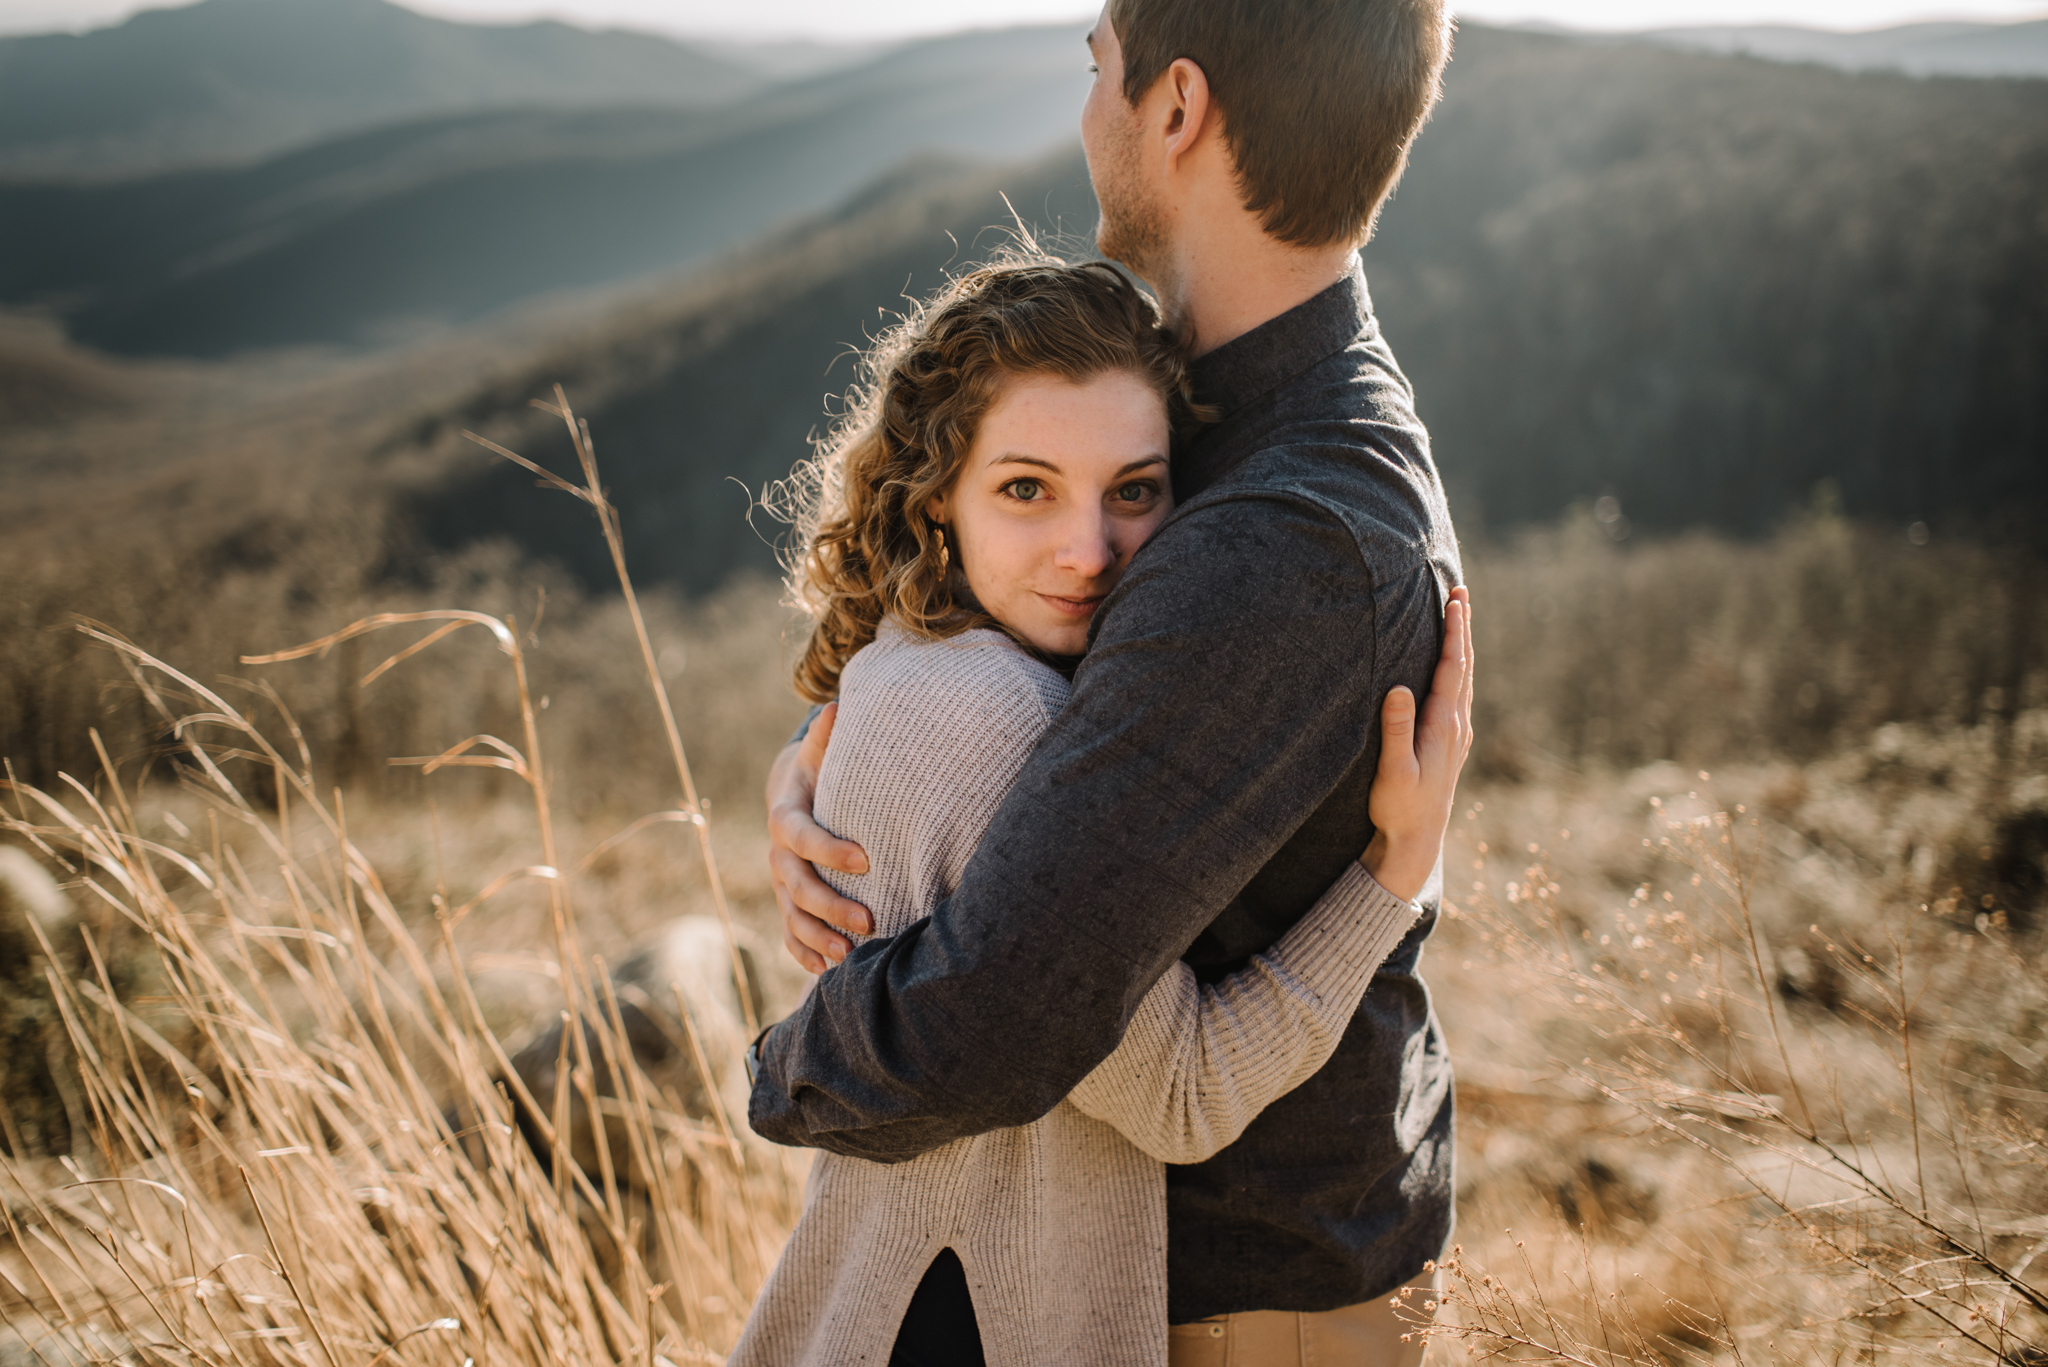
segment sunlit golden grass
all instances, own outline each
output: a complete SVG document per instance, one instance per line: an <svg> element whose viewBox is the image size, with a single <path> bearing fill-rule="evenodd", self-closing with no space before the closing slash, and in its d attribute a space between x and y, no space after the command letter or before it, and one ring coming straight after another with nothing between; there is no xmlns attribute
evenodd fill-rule
<svg viewBox="0 0 2048 1367"><path fill-rule="evenodd" d="M1893 817L1925 776L1897 775L1891 797L1871 783L1872 770L1965 763L1988 737L1922 735L1885 739L1822 765L1729 770L1707 780L1667 765L1576 785L1476 787L1451 844L1454 903L1427 965L1461 1070L1461 1227L1436 1359L1584 1362L2039 1362L2048 1140L2048 995L2006 906L1960 905L1946 879L1956 851L1867 861L1854 836ZM77 888L149 935L163 966L154 991L121 1009L97 955L60 991L92 1136L65 1160L9 1161L9 1322L100 1361L163 1342L222 1363L471 1357L528 1360L717 1360L794 1213L795 1166L718 1114L631 1088L612 1116L619 1167L556 1165L520 1137L505 1058L461 967L477 958L456 944L480 887L437 897L429 930L393 903L339 808L288 782L286 822L209 774L210 818L187 840L144 838L139 802L27 794L40 840L71 853ZM616 1023L568 1066L576 1089L627 1057ZM601 960L564 979L562 998L611 1015ZM1950 796L1951 842L2001 800L1967 784ZM2021 729L2026 765L2048 754L2048 715ZM575 932L575 880L538 879L563 893ZM1941 840L1941 813L1909 808ZM1762 803L1716 801L1758 788Z"/></svg>
<svg viewBox="0 0 2048 1367"><path fill-rule="evenodd" d="M571 1082L551 1109L530 1104L542 1145L530 1148L517 1123L518 1081L471 988L454 938L465 908L441 906L437 938L415 935L348 834L343 810L294 790L289 818L313 826L312 840L286 843L274 813L251 808L215 771L211 834L184 853L136 832L124 793L103 804L24 791L32 818L7 823L71 863L80 886L153 942L162 992L154 1003L118 1004L91 932L92 972L51 982L77 1055L87 1132L66 1159L5 1162L11 1255L3 1261L7 1322L49 1361L130 1359L144 1348L209 1363L491 1360L530 1363L719 1360L790 1219L796 1169L766 1146L748 1145L723 1114L692 1115L678 1096L658 1094L635 1066L600 962L580 958L570 882L557 878L561 1007L596 1022L566 1061ZM567 1136L572 1088L581 1114L604 1112L626 1162L588 1174L555 1151ZM249 868L226 837L231 830L269 850L271 866ZM239 730L236 714L222 705L203 726ZM598 1098L594 1079L624 1077L623 1095Z"/></svg>
<svg viewBox="0 0 2048 1367"><path fill-rule="evenodd" d="M2039 795L2001 780L1993 759L2003 741L1989 724L1975 731L1879 735L1869 747L1799 769L1781 764L1693 774L1668 764L1602 780L1474 788L1446 856L1452 907L1427 967L1460 1069L1460 1228L1438 1352L1490 1360L1585 1363L2041 1363L2048 1352L2048 1006L2032 912L1949 880L1986 887L1984 868ZM2048 770L2048 713L2020 719L2018 770Z"/></svg>
<svg viewBox="0 0 2048 1367"><path fill-rule="evenodd" d="M20 962L0 962L0 1363L308 1364L718 1362L794 1217L804 1158L748 1136L738 1058L757 998L770 1019L791 1000L794 970L736 948L774 938L755 795L767 758L793 718L783 617L763 585L696 606L593 597L498 550L443 563L410 585L377 580L376 535L289 536L245 568L186 588L171 550L128 565L96 637L54 620L68 560L50 550L10 609L40 623L10 646L16 726L73 732L9 790L2 839L54 871L75 915L27 921ZM1905 547L1825 517L1752 547L1704 538L1614 547L1589 519L1471 555L1483 652L1483 744L1447 854L1449 909L1424 963L1459 1069L1459 1249L1431 1362L2048 1363L2048 999L2037 970L2048 860L2048 682L2012 649L2027 606L1973 550ZM650 993L614 970L682 915L717 929L713 971ZM636 1056L631 1013L673 1000L667 1065ZM586 433L574 426L586 497L598 488Z"/></svg>
<svg viewBox="0 0 2048 1367"><path fill-rule="evenodd" d="M441 887L430 896L433 932L420 935L350 831L344 795L321 793L297 727L274 739L222 694L104 632L193 768L187 785L207 800L204 827L172 842L147 835L109 760L97 791L72 781L58 793L13 783L17 814L4 823L64 871L71 886L148 940L158 992L149 1004L121 1001L102 946L112 937L81 924L86 971L58 971L74 958L31 916L77 1070L60 1081L72 1116L69 1156L38 1163L8 1124L6 1318L29 1351L54 1362L156 1355L210 1363L440 1361L580 1363L720 1361L792 1218L800 1160L747 1139L729 1080L756 1011L699 796L672 716L654 646L627 583L625 599L681 800L619 834L672 824L691 829L712 906L725 928L741 1030L711 1028L718 1005L670 984L699 1087L696 1106L643 1070L604 959L586 957L575 906L580 881L557 836L539 719L517 623L462 609L379 615L253 665L312 654L389 629L428 628L367 674L364 685L464 628L488 635L511 673L518 725L512 739L476 734L414 762L424 768L502 769L532 796L533 855L457 903ZM521 882L544 889L560 1017L587 1025L565 1033L544 1103L485 1018L456 937L469 914ZM585 459L584 497L617 554L617 536L583 433L564 408ZM254 803L222 764L253 761L272 778L272 800Z"/></svg>

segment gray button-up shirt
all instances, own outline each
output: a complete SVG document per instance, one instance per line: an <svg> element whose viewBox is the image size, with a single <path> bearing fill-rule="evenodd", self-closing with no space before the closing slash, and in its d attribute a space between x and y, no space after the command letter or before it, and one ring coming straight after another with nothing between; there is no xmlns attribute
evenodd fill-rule
<svg viewBox="0 0 2048 1367"><path fill-rule="evenodd" d="M1299 920L1371 838L1366 799L1379 753L1378 706L1395 683L1426 693L1441 643L1441 603L1461 577L1456 541L1410 388L1379 331L1361 271L1194 363L1196 395L1224 414L1175 453L1176 508L1098 612L1070 704L1038 746L946 905L899 936L858 946L761 1045L749 1119L765 1138L888 1162L1045 1114L1112 1051L1143 995L1177 957L1221 977ZM1325 1310L1362 1302L1411 1280L1444 1246L1451 1224L1451 1068L1416 965L1437 911L1432 887L1423 920L1383 966L1332 1060L1207 1163L1168 1168L1170 1317L1176 1323L1242 1309Z"/></svg>

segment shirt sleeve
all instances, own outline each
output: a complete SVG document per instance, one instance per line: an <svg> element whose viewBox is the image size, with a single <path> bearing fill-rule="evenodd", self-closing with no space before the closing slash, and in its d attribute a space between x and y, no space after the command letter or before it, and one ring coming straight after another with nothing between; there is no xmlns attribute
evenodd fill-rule
<svg viewBox="0 0 2048 1367"><path fill-rule="evenodd" d="M897 1162L965 1136L1029 1122L1048 1112L1112 1052L1148 991L1355 767L1376 762L1379 700L1394 682L1425 692L1441 627L1434 576L1423 556L1375 577L1348 528L1321 504L1289 494L1242 494L1182 511L1138 555L1104 609L1070 701L1032 753L983 837L955 893L928 919L885 941L859 945L763 1043L749 1120L764 1138ZM1387 659L1422 663L1388 672Z"/></svg>
<svg viewBox="0 0 2048 1367"><path fill-rule="evenodd" d="M1304 919L1246 967L1214 984L1201 984L1186 963L1174 963L1147 994L1114 1052L1080 1082L1069 1098L1082 1112L1114 1126L1141 1149L1164 1163L1201 1163L1234 1141L1262 1110L1313 1075L1332 1055L1376 968L1417 920L1420 908L1387 892L1355 861Z"/></svg>

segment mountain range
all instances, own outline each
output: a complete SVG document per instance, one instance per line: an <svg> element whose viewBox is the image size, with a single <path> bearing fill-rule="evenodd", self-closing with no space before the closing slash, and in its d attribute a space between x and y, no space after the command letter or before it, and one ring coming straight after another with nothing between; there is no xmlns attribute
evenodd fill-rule
<svg viewBox="0 0 2048 1367"><path fill-rule="evenodd" d="M699 110L635 106L580 110L524 109L445 115L348 135L241 167L183 171L110 183L0 182L0 301L60 306L79 340L116 352L209 355L294 343L377 343L468 318L540 293L603 286L688 266L776 224L825 209L912 154L1005 160L1037 154L1069 137L1087 79L1081 27L1067 26L966 34L905 46L867 62ZM377 0L283 0L287 4L327 3L402 12ZM196 11L245 0L206 0Z"/></svg>
<svg viewBox="0 0 2048 1367"><path fill-rule="evenodd" d="M150 366L104 356L227 356L294 342L367 348L430 334L492 355L460 398L395 408L363 480L439 470L404 493L421 545L450 548L501 535L603 580L604 569L519 472L493 465L458 435L478 426L545 460L567 458L555 434L518 416L557 380L592 422L642 576L703 590L738 569L773 567L773 527L748 502L801 458L853 374L847 356L911 295L999 241L1004 223L1084 231L1094 214L1072 129L1086 79L1078 27L983 32L920 43L701 105L467 110L379 125L245 163L95 184L0 184L0 298L62 320L99 360L0 362L0 395L49 413L52 384L85 397ZM1860 517L2041 541L2048 496L2048 81L1919 78L1466 24L1436 113L1364 259L1381 319L1411 379L1467 535L1497 534L1609 496L1637 529L1762 532L1820 498ZM574 304L575 325L502 365L509 308L551 291Z"/></svg>
<svg viewBox="0 0 2048 1367"><path fill-rule="evenodd" d="M0 39L0 174L100 178L187 166L234 164L334 135L428 115L523 106L571 107L636 103L695 108L719 104L763 88L769 78L732 58L642 33L586 31L554 22L506 26L451 23L378 0L206 0L182 8L144 10L116 26L81 34L45 34Z"/></svg>
<svg viewBox="0 0 2048 1367"><path fill-rule="evenodd" d="M720 106L784 83L887 56L888 44L684 41L644 32L586 30L559 23L473 24L436 19L383 0L201 0L180 7L142 10L122 23L80 34L56 33L0 38L0 177L99 179L247 163L321 141L420 118L514 108L572 109L624 104L696 110ZM2048 17L2021 23L1927 23L1852 33L1783 25L1705 26L1616 35L1572 34L1583 41L1654 42L1853 69L1892 68L1918 75L2048 76Z"/></svg>
<svg viewBox="0 0 2048 1367"><path fill-rule="evenodd" d="M1849 70L1899 70L1915 76L2048 77L2048 18L2008 23L1931 22L1860 31L1840 32L1785 25L1710 26L1653 30L1639 36L1658 42L1786 62L1814 63Z"/></svg>

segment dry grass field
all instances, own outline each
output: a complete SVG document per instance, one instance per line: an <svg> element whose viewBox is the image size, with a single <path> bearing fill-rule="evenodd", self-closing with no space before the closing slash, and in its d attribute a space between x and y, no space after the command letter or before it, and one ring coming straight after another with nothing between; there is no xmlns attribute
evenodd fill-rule
<svg viewBox="0 0 2048 1367"><path fill-rule="evenodd" d="M94 614L120 630L77 631L53 587L8 663L79 679L14 696L65 699L45 755L17 756L0 823L0 960L0 1365L154 1362L328 1366L719 1362L795 1213L804 1160L747 1135L737 1058L752 1016L773 1016L801 986L777 949L756 795L769 756L799 711L786 685L792 623L761 583L696 603L587 594L504 551L481 550L398 584L377 577L376 523L315 500L250 562L179 598L172 551L135 552ZM1969 546L1921 545L1846 524L1821 509L1763 544L1696 538L1617 546L1592 514L1470 555L1484 672L1478 753L1446 858L1449 907L1425 966L1460 1067L1460 1223L1432 1363L2048 1363L2048 995L2036 967L2048 897L2048 677L2024 667L2040 606L2011 567ZM79 568L44 542L32 567L52 586ZM243 664L355 623L359 632L298 656ZM627 973L642 949L681 936L693 947Z"/></svg>
<svg viewBox="0 0 2048 1367"><path fill-rule="evenodd" d="M1460 1067L1460 1255L1454 1262L1455 1341L1524 1362L2036 1362L2048 1343L2040 1256L2048 1251L2048 1089L2041 1084L2048 995L2038 971L2038 925L1989 892L1964 896L2012 845L2037 842L2048 713L2025 717L2015 753L2031 780L2003 779L1989 733L1889 726L1867 744L1806 764L1767 761L1692 772L1667 763L1579 782L1476 787L1447 855L1456 910L1435 943L1432 980Z"/></svg>

